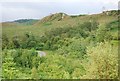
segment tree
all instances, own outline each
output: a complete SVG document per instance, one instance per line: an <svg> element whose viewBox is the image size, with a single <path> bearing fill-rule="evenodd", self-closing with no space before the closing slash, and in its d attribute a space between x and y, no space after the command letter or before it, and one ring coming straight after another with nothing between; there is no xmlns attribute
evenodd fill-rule
<svg viewBox="0 0 120 81"><path fill-rule="evenodd" d="M108 31L110 30L105 27L101 27L97 30L96 34L96 38L97 42L104 42L102 41L106 40L108 41L112 39L112 37L110 33L112 32Z"/></svg>
<svg viewBox="0 0 120 81"><path fill-rule="evenodd" d="M14 36L12 41L13 41L14 46L15 48L19 48L20 47L20 43L18 42L20 42L17 36Z"/></svg>

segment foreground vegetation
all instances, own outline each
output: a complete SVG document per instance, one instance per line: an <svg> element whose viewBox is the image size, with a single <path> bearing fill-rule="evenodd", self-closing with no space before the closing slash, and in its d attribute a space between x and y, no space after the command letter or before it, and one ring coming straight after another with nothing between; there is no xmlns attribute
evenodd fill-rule
<svg viewBox="0 0 120 81"><path fill-rule="evenodd" d="M3 43L2 47L3 51L2 55L3 59L3 75L2 77L6 79L114 79L118 78L118 40L120 39L118 36L118 20L116 19L117 15L112 15L108 16L103 13L102 15L98 15L96 16L92 15L93 18L89 20L83 22L79 22L79 21L73 25L67 25L63 26L55 27L54 23L56 23L55 21L47 22L40 24L40 26L42 26L42 32L38 34L38 33L34 32L34 27L31 31L33 32L20 31L23 32L25 32L24 33L13 36L11 32L12 30L9 31L5 31L11 28L3 28ZM100 16L107 16L107 17L104 18L109 18L116 17L112 20L113 19L103 22L101 21L96 18ZM47 55L42 57L39 56L37 51L44 51ZM81 19L88 19L86 18L90 16L80 16ZM69 21L73 19L74 20L78 20L79 16L68 20ZM16 30L21 29L20 26L14 29L13 28L13 33L15 29ZM37 22L33 27L37 25L39 24ZM58 21L59 24L64 22ZM27 29L31 28L32 27L28 26ZM67 22L67 19L63 21ZM43 27L47 27L48 28L43 28ZM10 37L8 36L11 35Z"/></svg>

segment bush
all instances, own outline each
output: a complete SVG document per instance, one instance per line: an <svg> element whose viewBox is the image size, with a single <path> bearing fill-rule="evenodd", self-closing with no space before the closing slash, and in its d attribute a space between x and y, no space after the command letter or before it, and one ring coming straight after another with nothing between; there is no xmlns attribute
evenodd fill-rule
<svg viewBox="0 0 120 81"><path fill-rule="evenodd" d="M118 78L118 47L110 45L110 43L108 42L104 42L106 43L99 43L97 46L93 47L90 46L89 48L88 46L87 53L89 61L88 63L89 63L87 67L86 65L86 69L87 73L84 77L84 78L95 79L113 79Z"/></svg>
<svg viewBox="0 0 120 81"><path fill-rule="evenodd" d="M7 34L3 34L2 37L2 49L8 48L9 41L7 36L5 35Z"/></svg>
<svg viewBox="0 0 120 81"><path fill-rule="evenodd" d="M13 44L14 44L14 48L20 48L20 41L18 37L19 36L14 36L12 40Z"/></svg>

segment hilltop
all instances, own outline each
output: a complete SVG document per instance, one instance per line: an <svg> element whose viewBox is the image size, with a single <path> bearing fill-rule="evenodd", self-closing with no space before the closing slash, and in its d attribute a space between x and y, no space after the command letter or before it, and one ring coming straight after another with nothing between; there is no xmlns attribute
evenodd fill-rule
<svg viewBox="0 0 120 81"><path fill-rule="evenodd" d="M64 13L54 13L56 14L52 14L43 18L39 20L36 24L47 23L48 22L61 21L67 19L71 18L70 17L70 16Z"/></svg>
<svg viewBox="0 0 120 81"><path fill-rule="evenodd" d="M64 13L54 13L56 14L52 14L48 16L47 16L40 20L40 21L44 23L45 22L60 21L66 18L69 18L70 16Z"/></svg>

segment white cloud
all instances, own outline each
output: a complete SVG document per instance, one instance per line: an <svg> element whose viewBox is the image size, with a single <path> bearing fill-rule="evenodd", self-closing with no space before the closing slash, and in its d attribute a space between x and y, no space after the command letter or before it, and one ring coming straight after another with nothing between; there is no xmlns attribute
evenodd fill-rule
<svg viewBox="0 0 120 81"><path fill-rule="evenodd" d="M109 4L118 5L119 0L95 0L101 2L105 4Z"/></svg>
<svg viewBox="0 0 120 81"><path fill-rule="evenodd" d="M5 20L10 21L17 19L23 19L21 18L25 19L26 17L26 19L37 18L42 18L40 17L44 16L44 12L39 11L37 10L26 8L13 8L9 7L11 8L6 7L8 8L3 7L2 10L2 21L7 21Z"/></svg>
<svg viewBox="0 0 120 81"><path fill-rule="evenodd" d="M0 13L0 23L2 20L2 13ZM2 5L0 3L0 12L2 12Z"/></svg>
<svg viewBox="0 0 120 81"><path fill-rule="evenodd" d="M119 7L116 5L118 2L118 0L1 0L2 8L2 12L3 16L2 14L3 21L13 20L21 18L41 18L50 14L50 13L63 12L67 13L68 14L84 14L82 13L87 14L88 12L91 13L97 13L102 11L102 7L105 6L107 10L112 9L116 9Z"/></svg>
<svg viewBox="0 0 120 81"><path fill-rule="evenodd" d="M83 0L1 0L1 2L75 2L75 1L79 2L83 2Z"/></svg>
<svg viewBox="0 0 120 81"><path fill-rule="evenodd" d="M111 3L116 3L114 4L118 3L119 0L1 0L0 2L102 2L106 4Z"/></svg>

